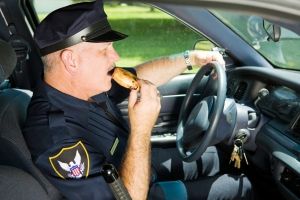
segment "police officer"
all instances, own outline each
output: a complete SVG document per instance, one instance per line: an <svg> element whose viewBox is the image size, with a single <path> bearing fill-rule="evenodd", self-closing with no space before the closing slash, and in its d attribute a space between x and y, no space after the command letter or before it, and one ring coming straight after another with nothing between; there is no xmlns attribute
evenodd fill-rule
<svg viewBox="0 0 300 200"><path fill-rule="evenodd" d="M181 54L163 58L142 64L134 68L127 69L139 76L140 92L140 98L135 90L129 91L117 85L112 79L112 73L119 56L112 46L114 41L125 39L126 35L111 29L104 11L102 1L98 0L94 2L80 3L61 8L49 14L36 29L34 39L41 52L44 65L44 79L34 92L28 111L28 118L23 131L34 162L50 181L69 199L113 199L112 193L100 173L103 163L112 163L119 169L120 175L132 198L137 200L146 199L149 191L151 165L150 160L151 149L150 144L151 131L154 125L160 110L160 98L158 94L157 87L185 70L187 66L186 60L194 65L201 66L211 61L217 61L224 65L224 60L218 52L192 51L185 57ZM211 175L210 179L198 179L189 183L175 182L179 183L188 198L225 198L229 199L246 198L251 192L251 186L246 177L213 176L218 173L218 166L217 155L215 149L210 149L206 157L201 160L202 166L199 173L206 175ZM128 97L129 126L124 120L115 104ZM165 192L156 185L151 190L149 198L164 198ZM168 155L159 159L158 164L153 161L157 171L161 163ZM206 190L200 190L205 186ZM224 187L228 190L220 190Z"/></svg>

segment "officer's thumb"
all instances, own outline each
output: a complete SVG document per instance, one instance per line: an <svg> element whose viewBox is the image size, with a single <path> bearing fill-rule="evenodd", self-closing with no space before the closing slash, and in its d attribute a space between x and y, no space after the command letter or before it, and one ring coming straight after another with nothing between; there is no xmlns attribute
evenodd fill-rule
<svg viewBox="0 0 300 200"><path fill-rule="evenodd" d="M128 107L131 108L133 108L136 103L137 103L138 97L138 91L136 90L131 90L129 97L128 103Z"/></svg>

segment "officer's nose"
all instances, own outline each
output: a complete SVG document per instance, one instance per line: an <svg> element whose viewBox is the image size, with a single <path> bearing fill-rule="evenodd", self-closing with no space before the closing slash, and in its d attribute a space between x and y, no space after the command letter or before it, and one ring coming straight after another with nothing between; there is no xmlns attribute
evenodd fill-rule
<svg viewBox="0 0 300 200"><path fill-rule="evenodd" d="M120 59L119 55L115 49L114 49L113 45L110 46L110 50L109 53L110 51L110 56L114 63L118 61Z"/></svg>

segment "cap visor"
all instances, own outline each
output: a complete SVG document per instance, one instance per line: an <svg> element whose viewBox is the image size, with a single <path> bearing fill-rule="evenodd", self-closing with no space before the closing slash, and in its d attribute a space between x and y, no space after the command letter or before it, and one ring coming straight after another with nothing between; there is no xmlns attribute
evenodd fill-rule
<svg viewBox="0 0 300 200"><path fill-rule="evenodd" d="M127 36L128 38L128 35L112 30L111 30L107 32L106 33L90 39L85 42L109 42L121 40L126 38Z"/></svg>

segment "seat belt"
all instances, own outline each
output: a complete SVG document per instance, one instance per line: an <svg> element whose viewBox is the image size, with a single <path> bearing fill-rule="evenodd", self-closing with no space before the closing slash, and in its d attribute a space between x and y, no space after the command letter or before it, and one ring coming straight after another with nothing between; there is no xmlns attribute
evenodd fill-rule
<svg viewBox="0 0 300 200"><path fill-rule="evenodd" d="M14 71L15 75L24 73L23 72L23 69L27 66L27 62L29 59L29 54L31 51L30 45L29 45L27 41L24 40L21 36L14 33L9 39L8 43L9 42L15 51L17 56L17 63L16 67ZM15 27L12 28L15 30Z"/></svg>
<svg viewBox="0 0 300 200"><path fill-rule="evenodd" d="M22 36L17 33L17 30L15 25L12 20L11 16L8 9L6 8L5 3L1 3L3 4L0 4L0 13L8 29L9 36L8 41L15 51L15 52L17 56L17 63L15 68L13 72L9 78L12 87L17 87L19 86L14 84L18 83L22 83L24 79L22 76L23 76L24 70L27 66L27 62L29 59L29 55L31 51L31 49L29 43L22 38ZM30 82L26 83L29 88L29 83Z"/></svg>

